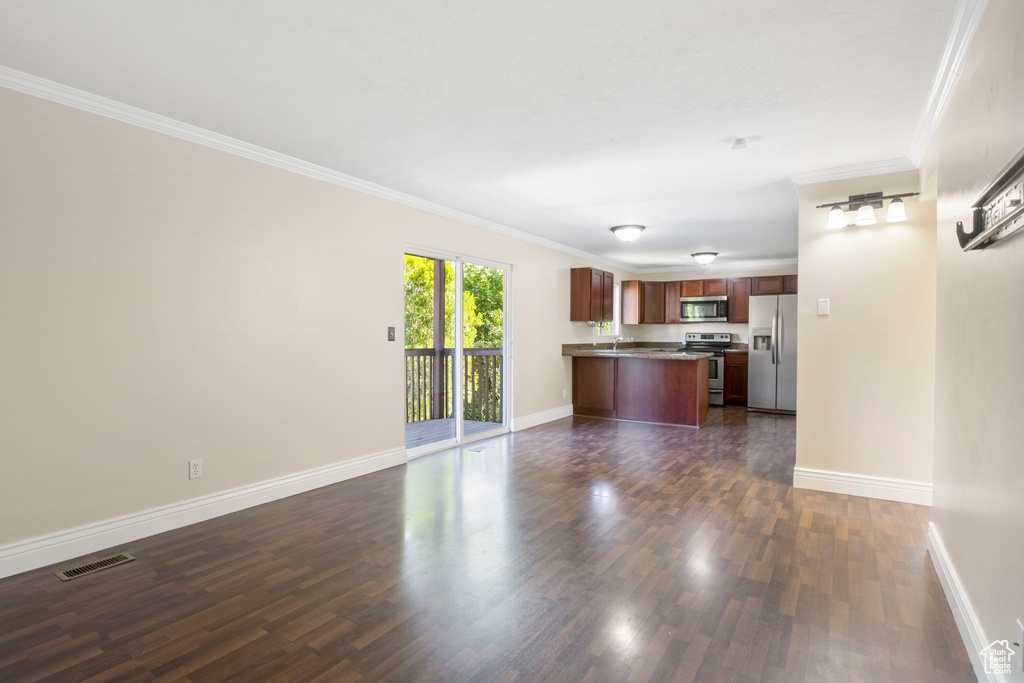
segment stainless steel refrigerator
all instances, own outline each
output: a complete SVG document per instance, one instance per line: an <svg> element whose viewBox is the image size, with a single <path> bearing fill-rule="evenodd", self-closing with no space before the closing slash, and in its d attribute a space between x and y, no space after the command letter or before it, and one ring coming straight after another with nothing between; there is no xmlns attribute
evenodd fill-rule
<svg viewBox="0 0 1024 683"><path fill-rule="evenodd" d="M772 295L768 296L751 296L749 309L750 335L748 370L748 409L755 410L789 412L796 412L797 374L797 295Z"/></svg>

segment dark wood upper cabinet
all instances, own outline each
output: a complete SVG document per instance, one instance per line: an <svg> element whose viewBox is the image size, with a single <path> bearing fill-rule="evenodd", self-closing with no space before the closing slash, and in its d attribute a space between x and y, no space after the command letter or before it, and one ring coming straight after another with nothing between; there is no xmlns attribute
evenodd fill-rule
<svg viewBox="0 0 1024 683"><path fill-rule="evenodd" d="M751 278L751 295L775 295L782 294L784 289L783 276L769 276L765 277L757 277Z"/></svg>
<svg viewBox="0 0 1024 683"><path fill-rule="evenodd" d="M729 301L729 313L728 318L730 323L749 323L749 296L763 295L797 294L797 275L774 276L702 280L689 280L666 282L649 282L634 280L622 281L622 323L627 324L675 324L680 322L679 298L691 296L727 296Z"/></svg>
<svg viewBox="0 0 1024 683"><path fill-rule="evenodd" d="M621 297L621 324L640 324L641 311L642 305L641 301L643 293L641 280L623 280L620 285Z"/></svg>
<svg viewBox="0 0 1024 683"><path fill-rule="evenodd" d="M701 280L687 280L681 282L681 296L686 297L705 296L705 281Z"/></svg>
<svg viewBox="0 0 1024 683"><path fill-rule="evenodd" d="M715 279L713 280L703 280L703 296L727 296L727 283L726 279Z"/></svg>
<svg viewBox="0 0 1024 683"><path fill-rule="evenodd" d="M665 302L666 298L665 294L666 290L666 282L643 282L643 292L641 312L641 323L648 324L662 324L666 322L666 306Z"/></svg>
<svg viewBox="0 0 1024 683"><path fill-rule="evenodd" d="M732 278L728 280L727 288L728 304L728 317L730 323L745 323L749 322L749 298L751 294L751 278Z"/></svg>
<svg viewBox="0 0 1024 683"><path fill-rule="evenodd" d="M676 324L680 323L680 307L681 285L680 281L665 282L665 324Z"/></svg>
<svg viewBox="0 0 1024 683"><path fill-rule="evenodd" d="M614 283L614 277L611 273L591 268L575 268L571 270L570 295L570 320L586 322L591 321L604 321L613 319Z"/></svg>

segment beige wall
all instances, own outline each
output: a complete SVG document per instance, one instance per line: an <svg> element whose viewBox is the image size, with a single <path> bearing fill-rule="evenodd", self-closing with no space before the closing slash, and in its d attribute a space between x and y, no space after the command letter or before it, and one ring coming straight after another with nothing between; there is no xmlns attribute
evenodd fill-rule
<svg viewBox="0 0 1024 683"><path fill-rule="evenodd" d="M413 243L513 264L514 416L519 417L569 404L570 365L559 353L562 342L589 341L592 329L568 322L569 270L584 260L398 204L0 88L0 127L5 133L0 176L0 448L6 469L0 480L0 545L403 446L403 344L386 342L386 327L403 325L403 245ZM204 478L187 481L186 460L204 458Z"/></svg>
<svg viewBox="0 0 1024 683"><path fill-rule="evenodd" d="M749 324L713 323L691 323L675 325L637 325L623 326L623 336L632 337L639 341L682 341L686 332L706 332L729 333L733 334L733 341L747 343L749 334ZM674 272L641 274L637 278L648 281L667 281L711 279L756 276L784 275L797 273L797 265L777 266L709 269L697 270L687 270Z"/></svg>
<svg viewBox="0 0 1024 683"><path fill-rule="evenodd" d="M881 190L888 194L918 190L917 171L801 186L799 190L799 295L797 467L924 482L932 482L935 309L935 263L934 202L906 199L909 222L885 224L882 210L877 225L831 231L825 228L828 210L813 207L856 194ZM822 298L830 299L831 315L818 317L816 301Z"/></svg>
<svg viewBox="0 0 1024 683"><path fill-rule="evenodd" d="M935 485L932 518L982 625L986 641L1013 637L1013 619L1024 618L1024 586L1020 580L1024 549L1020 542L1024 521L1024 449L1022 423L1024 412L1024 303L1024 236L1015 236L983 251L961 252L954 233L957 220L970 226L972 201L1024 145L1024 4L1016 0L990 0L921 169L923 180L936 179L938 188L937 254L938 262L935 462Z"/></svg>

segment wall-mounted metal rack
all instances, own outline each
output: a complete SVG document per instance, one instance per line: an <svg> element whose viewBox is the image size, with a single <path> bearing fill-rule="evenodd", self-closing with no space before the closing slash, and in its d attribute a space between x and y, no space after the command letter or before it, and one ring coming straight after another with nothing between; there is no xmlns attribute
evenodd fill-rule
<svg viewBox="0 0 1024 683"><path fill-rule="evenodd" d="M960 246L965 252L977 249L984 249L1016 232L1024 226L1024 149L1000 173L997 177L979 196L973 204L973 226L971 232L966 232L962 222L958 222L956 231Z"/></svg>

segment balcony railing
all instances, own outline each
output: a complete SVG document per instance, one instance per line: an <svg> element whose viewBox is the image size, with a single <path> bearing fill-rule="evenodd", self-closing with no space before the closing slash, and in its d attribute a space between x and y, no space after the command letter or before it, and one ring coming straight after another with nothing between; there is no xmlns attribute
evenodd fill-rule
<svg viewBox="0 0 1024 683"><path fill-rule="evenodd" d="M434 419L449 419L455 416L452 392L452 377L454 349L444 348L438 356L434 348L406 348L405 353L406 358L407 392L406 422L411 423ZM502 423L503 350L499 348L468 348L463 351L462 383L463 387L463 420Z"/></svg>

